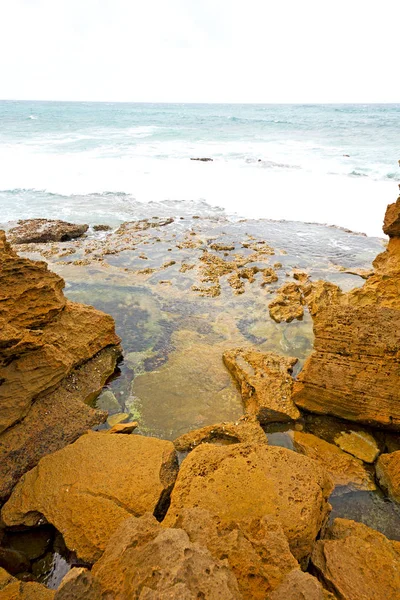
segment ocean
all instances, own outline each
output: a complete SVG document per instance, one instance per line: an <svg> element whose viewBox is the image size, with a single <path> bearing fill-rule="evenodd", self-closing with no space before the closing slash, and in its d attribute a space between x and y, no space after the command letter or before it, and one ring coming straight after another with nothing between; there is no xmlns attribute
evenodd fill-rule
<svg viewBox="0 0 400 600"><path fill-rule="evenodd" d="M77 222L117 224L123 221L152 216L196 214L205 216L224 213L235 218L257 218L324 223L344 227L373 236L382 236L381 226L386 205L396 199L400 180L400 104L370 105L218 105L0 101L0 223L35 217L60 218ZM202 157L213 158L208 162L189 160Z"/></svg>

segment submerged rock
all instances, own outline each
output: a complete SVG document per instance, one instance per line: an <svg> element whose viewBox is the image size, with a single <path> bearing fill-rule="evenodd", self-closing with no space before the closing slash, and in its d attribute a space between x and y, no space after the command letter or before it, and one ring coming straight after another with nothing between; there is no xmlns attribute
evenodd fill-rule
<svg viewBox="0 0 400 600"><path fill-rule="evenodd" d="M293 381L291 374L293 367L297 362L296 358L285 357L271 352L263 353L251 348L237 348L224 352L223 359L226 366L239 385L247 414L257 418L262 423L296 420L300 417L300 412L291 400Z"/></svg>
<svg viewBox="0 0 400 600"><path fill-rule="evenodd" d="M293 570L300 570L298 563L290 552L289 546L281 525L274 517L266 516L260 519L253 519L243 520L240 525L234 522L228 523L223 523L220 518L201 508L183 509L173 526L184 529L187 533L191 542L196 543L208 548L214 558L220 560L226 558L230 567L237 579L240 591L244 600L264 600L267 594L278 586L285 575Z"/></svg>
<svg viewBox="0 0 400 600"><path fill-rule="evenodd" d="M72 239L81 237L90 227L86 224L74 224L60 220L36 219L28 219L26 220L19 220L17 226L9 230L8 235L11 243L16 244L38 243L57 242L64 242Z"/></svg>
<svg viewBox="0 0 400 600"><path fill-rule="evenodd" d="M390 498L399 503L400 503L400 451L396 451L391 453L381 455L378 460L376 466L376 472L379 484L388 494Z"/></svg>
<svg viewBox="0 0 400 600"><path fill-rule="evenodd" d="M344 431L337 435L334 439L335 444L345 451L365 462L372 464L380 453L380 450L376 441L372 435L366 432L360 431Z"/></svg>
<svg viewBox="0 0 400 600"><path fill-rule="evenodd" d="M68 548L75 551L80 558L91 563L100 557L110 536L122 521L133 514L138 516L150 511L160 515L177 474L177 461L173 444L167 441L135 435L106 435L99 433L91 433L80 438L73 444L51 455L42 458L37 467L25 474L15 488L10 498L2 510L2 518L7 526L21 525L35 526L44 518L61 532Z"/></svg>
<svg viewBox="0 0 400 600"><path fill-rule="evenodd" d="M274 516L279 520L288 539L291 551L299 561L306 562L311 552L315 538L328 516L330 509L327 499L333 487L330 477L315 461L284 448L272 447L265 444L236 444L228 446L219 446L203 444L193 450L182 463L176 483L171 496L171 504L165 519L165 524L169 526L174 523L184 509L194 507L203 508L220 517L222 522L241 522L248 519L260 519L266 516Z"/></svg>
<svg viewBox="0 0 400 600"><path fill-rule="evenodd" d="M293 436L294 447L298 451L319 463L328 471L332 478L335 486L344 486L350 490L374 490L376 487L373 476L363 465L362 461L343 451L335 445L327 442L312 434L299 431L294 431Z"/></svg>
<svg viewBox="0 0 400 600"><path fill-rule="evenodd" d="M343 519L335 519L334 523L326 532L323 538L316 543L311 558L313 570L321 581L339 598L350 600L398 600L400 587L400 543L388 539L380 533L360 523Z"/></svg>

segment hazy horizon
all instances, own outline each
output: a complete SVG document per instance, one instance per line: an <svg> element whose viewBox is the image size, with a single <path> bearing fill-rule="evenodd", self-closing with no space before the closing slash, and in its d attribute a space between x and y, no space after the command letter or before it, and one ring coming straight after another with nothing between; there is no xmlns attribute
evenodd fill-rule
<svg viewBox="0 0 400 600"><path fill-rule="evenodd" d="M133 3L128 0L37 0L15 0L0 7L0 17L4 26L0 43L0 98L14 100L226 104L324 104L395 103L400 101L397 58L398 23L400 19L400 4L392 0L382 0L378 6L357 0L339 0L332 6L312 0L299 3L293 0L278 4L255 0L245 7L239 0L204 0L200 3L189 0L171 0L168 5L158 0L151 0L145 4Z"/></svg>

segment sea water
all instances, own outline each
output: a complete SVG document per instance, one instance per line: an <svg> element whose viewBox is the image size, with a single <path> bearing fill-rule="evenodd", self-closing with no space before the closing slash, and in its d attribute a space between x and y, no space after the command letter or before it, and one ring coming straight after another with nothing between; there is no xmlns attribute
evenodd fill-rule
<svg viewBox="0 0 400 600"><path fill-rule="evenodd" d="M116 224L126 220L155 215L193 214L208 215L222 212L239 217L267 218L332 224L379 236L385 207L397 197L400 172L397 162L400 157L400 104L367 105L219 105L0 101L0 223L34 217L61 218L77 222ZM194 161L190 158L213 158L208 162Z"/></svg>

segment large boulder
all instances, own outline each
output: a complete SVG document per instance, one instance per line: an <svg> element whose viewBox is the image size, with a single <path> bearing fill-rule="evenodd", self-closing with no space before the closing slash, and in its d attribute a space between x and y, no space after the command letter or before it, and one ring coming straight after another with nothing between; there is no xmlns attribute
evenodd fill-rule
<svg viewBox="0 0 400 600"><path fill-rule="evenodd" d="M209 444L203 444L193 450L183 462L171 498L171 504L165 519L166 526L173 524L185 508L196 507L205 509L216 515L224 522L240 522L250 519L261 519L266 516L274 516L279 520L288 539L291 551L296 559L305 563L312 550L314 542L329 513L330 509L327 499L333 487L332 481L324 469L314 461L284 448L273 447L263 444L236 444L228 446L217 446Z"/></svg>
<svg viewBox="0 0 400 600"><path fill-rule="evenodd" d="M343 519L335 519L333 525L328 529L323 538L316 543L312 556L312 568L324 585L338 597L344 600L398 600L400 587L400 543L389 540L383 535L363 524Z"/></svg>
<svg viewBox="0 0 400 600"><path fill-rule="evenodd" d="M63 534L66 545L85 561L94 562L100 557L111 535L123 520L133 515L139 516L149 511L161 516L177 473L177 460L172 442L135 435L105 435L101 433L90 433L79 438L75 443L41 459L37 467L25 474L15 488L8 502L4 505L1 513L4 523L8 526L22 525L35 526L44 518Z"/></svg>
<svg viewBox="0 0 400 600"><path fill-rule="evenodd" d="M268 443L267 436L258 421L243 417L236 423L220 423L193 430L180 436L174 440L174 445L177 451L182 452L189 452L202 443L212 443L219 444L224 443L228 444L239 443Z"/></svg>
<svg viewBox="0 0 400 600"><path fill-rule="evenodd" d="M362 461L341 450L340 448L312 434L294 430L293 437L294 448L299 452L320 463L329 473L335 485L341 487L345 487L349 490L375 490L376 486L374 479L373 474L364 467Z"/></svg>
<svg viewBox="0 0 400 600"><path fill-rule="evenodd" d="M296 420L301 414L291 399L293 380L291 376L293 366L297 363L297 358L285 357L271 352L263 353L250 348L237 348L224 352L223 357L224 363L238 384L247 413L252 416L257 418L261 423Z"/></svg>
<svg viewBox="0 0 400 600"><path fill-rule="evenodd" d="M64 281L57 275L48 271L46 264L18 257L6 242L4 232L0 233L0 433L22 419L29 411L32 403L38 396L52 392L73 369L87 361L105 347L118 344L120 340L115 333L114 321L111 317L91 307L69 302L63 296Z"/></svg>
<svg viewBox="0 0 400 600"><path fill-rule="evenodd" d="M399 503L400 503L400 451L396 451L391 453L381 455L378 460L376 466L376 473L380 485L388 494L391 499Z"/></svg>
<svg viewBox="0 0 400 600"><path fill-rule="evenodd" d="M201 598L205 600L238 600L242 597L238 589L237 582L226 561L215 560L206 548L190 541L187 533L180 529L165 529L149 513L140 518L131 518L123 522L111 537L103 555L95 565L90 573L80 569L65 577L56 595L56 600L123 600L130 598L137 598L141 600L195 600Z"/></svg>
<svg viewBox="0 0 400 600"><path fill-rule="evenodd" d="M40 243L53 242L62 242L81 237L90 227L86 224L75 224L60 220L51 220L38 218L36 219L18 220L18 225L10 229L8 233L10 241L14 244Z"/></svg>
<svg viewBox="0 0 400 600"><path fill-rule="evenodd" d="M225 523L218 517L201 508L183 509L173 526L185 530L192 542L208 548L214 558L220 560L226 558L230 567L237 579L240 591L244 600L264 600L269 592L277 587L285 576L293 570L300 570L298 563L290 552L289 546L281 525L274 517L266 516L261 519L253 519L243 520L240 525L234 522Z"/></svg>

